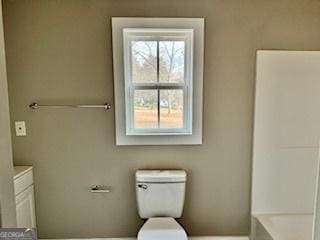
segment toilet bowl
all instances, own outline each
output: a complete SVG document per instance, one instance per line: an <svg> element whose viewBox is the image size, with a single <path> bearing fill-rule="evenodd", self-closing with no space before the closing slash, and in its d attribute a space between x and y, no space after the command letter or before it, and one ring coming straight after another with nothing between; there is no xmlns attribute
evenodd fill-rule
<svg viewBox="0 0 320 240"><path fill-rule="evenodd" d="M183 210L186 180L187 176L185 171L181 170L140 170L136 172L136 193L139 216L142 218L147 220L138 233L138 240L188 240L187 235L183 227L174 219L181 217Z"/></svg>
<svg viewBox="0 0 320 240"><path fill-rule="evenodd" d="M187 240L187 235L185 231L181 226L174 218L168 217L155 217L153 218L149 218L144 225L143 225L138 234L138 240L152 240L150 239L157 240Z"/></svg>

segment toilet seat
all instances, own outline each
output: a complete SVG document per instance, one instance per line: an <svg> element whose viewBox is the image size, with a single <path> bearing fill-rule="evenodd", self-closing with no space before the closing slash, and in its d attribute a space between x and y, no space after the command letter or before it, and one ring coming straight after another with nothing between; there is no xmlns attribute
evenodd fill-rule
<svg viewBox="0 0 320 240"><path fill-rule="evenodd" d="M166 217L157 217L153 218L149 218L145 224L143 225L138 234L138 240L188 240L187 235L185 231L181 226L174 218Z"/></svg>

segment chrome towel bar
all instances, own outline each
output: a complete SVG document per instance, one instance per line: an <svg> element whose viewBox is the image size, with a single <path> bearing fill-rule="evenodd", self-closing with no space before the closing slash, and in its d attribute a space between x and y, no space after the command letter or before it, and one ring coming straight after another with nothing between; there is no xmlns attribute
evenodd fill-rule
<svg viewBox="0 0 320 240"><path fill-rule="evenodd" d="M43 105L36 103L38 102L34 102L29 105L29 107L32 109L36 110L42 108L52 108L56 109L63 108L78 108L95 109L101 109L110 110L111 108L111 104L107 103L106 103L102 105Z"/></svg>

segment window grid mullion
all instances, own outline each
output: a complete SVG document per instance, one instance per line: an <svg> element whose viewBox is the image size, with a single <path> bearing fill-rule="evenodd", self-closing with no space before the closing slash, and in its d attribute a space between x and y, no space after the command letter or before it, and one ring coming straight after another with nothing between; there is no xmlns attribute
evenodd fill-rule
<svg viewBox="0 0 320 240"><path fill-rule="evenodd" d="M157 101L158 115L157 113L158 121L158 128L160 128L160 91L158 87L157 92ZM160 63L159 56L159 41L157 41L157 83L159 84L160 80L159 78L160 76L159 63L160 65L159 61Z"/></svg>
<svg viewBox="0 0 320 240"><path fill-rule="evenodd" d="M151 84L150 85L144 84L130 84L131 87L135 89L155 89L153 90L160 89L164 89L162 90L169 89L183 89L187 86L185 85L173 85L169 86L171 85Z"/></svg>

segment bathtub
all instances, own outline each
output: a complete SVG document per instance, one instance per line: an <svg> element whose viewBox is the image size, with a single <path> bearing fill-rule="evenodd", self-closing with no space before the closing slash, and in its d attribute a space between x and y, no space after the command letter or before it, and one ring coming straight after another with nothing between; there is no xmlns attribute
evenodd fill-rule
<svg viewBox="0 0 320 240"><path fill-rule="evenodd" d="M313 214L257 214L252 216L252 232L251 239L256 240L312 240L313 230Z"/></svg>

